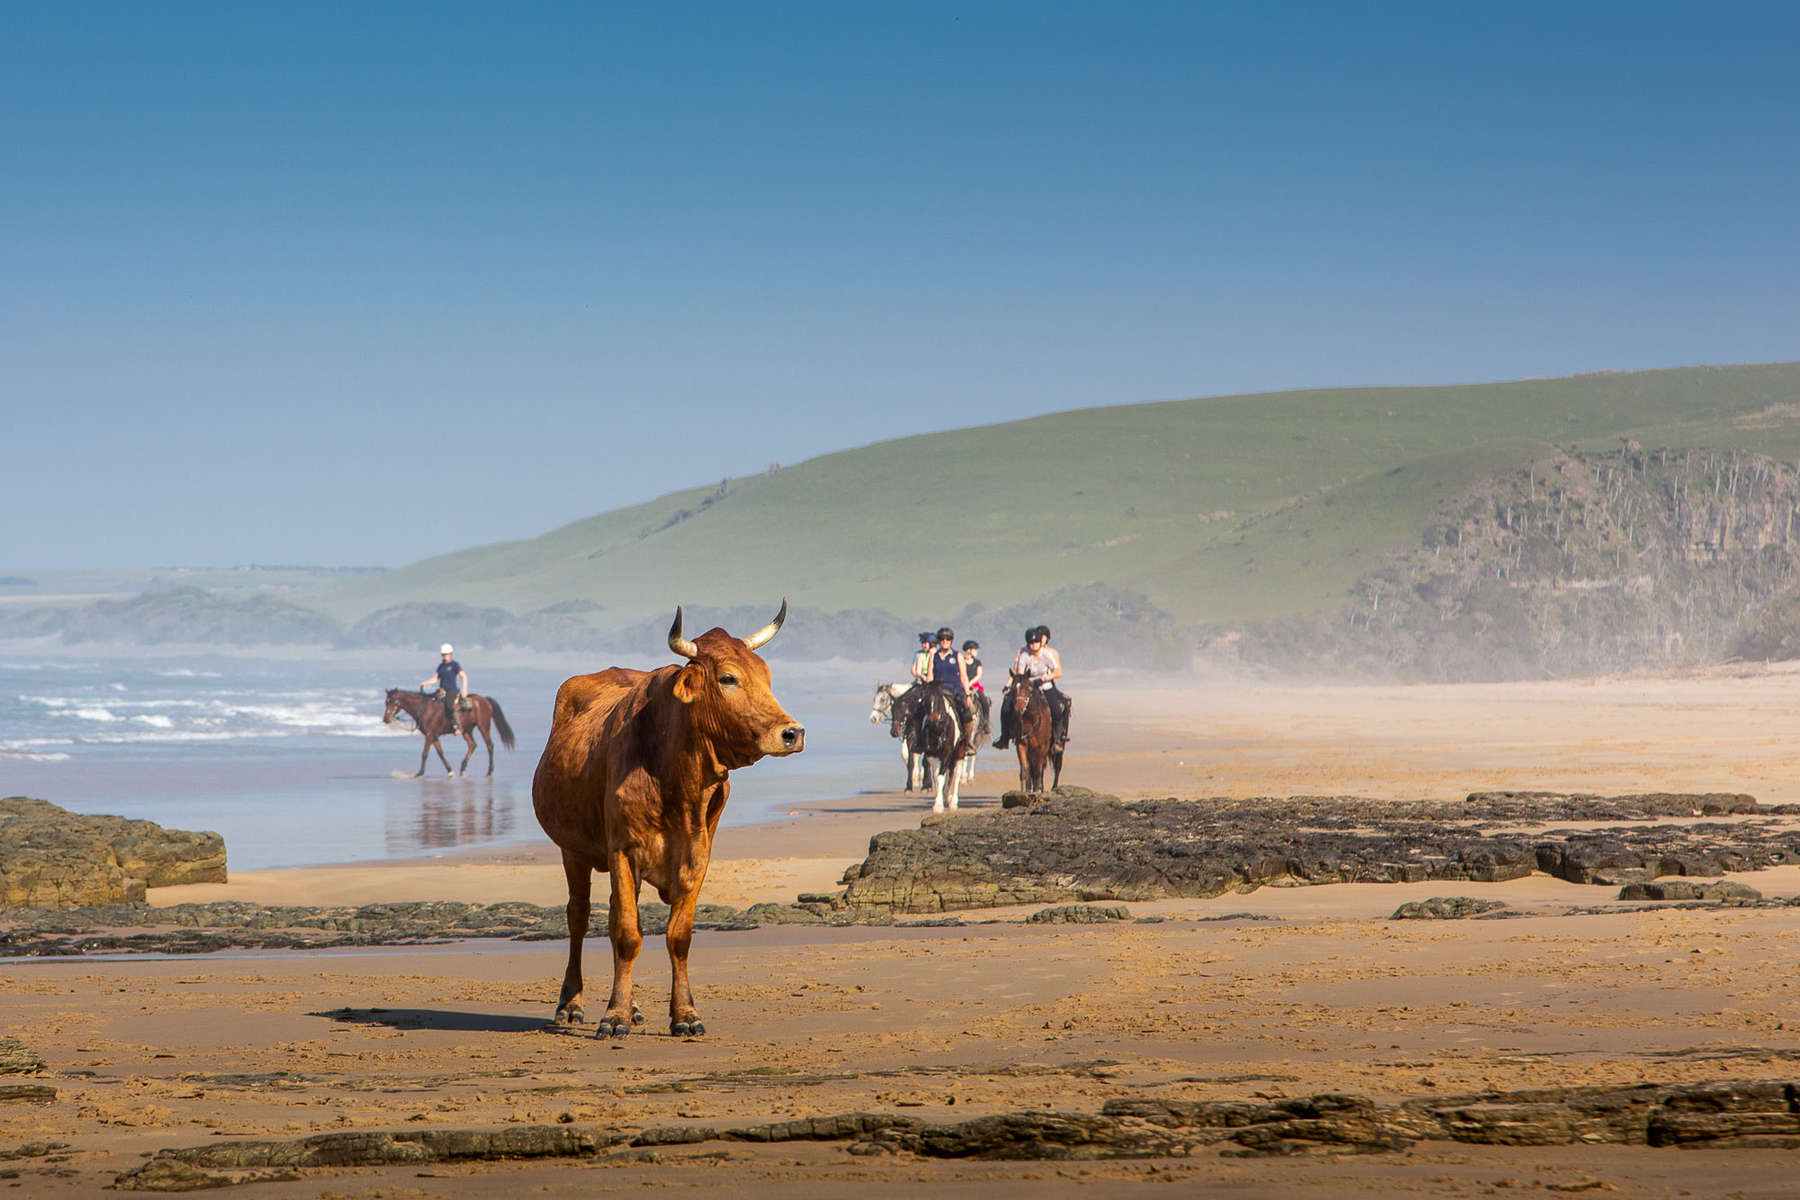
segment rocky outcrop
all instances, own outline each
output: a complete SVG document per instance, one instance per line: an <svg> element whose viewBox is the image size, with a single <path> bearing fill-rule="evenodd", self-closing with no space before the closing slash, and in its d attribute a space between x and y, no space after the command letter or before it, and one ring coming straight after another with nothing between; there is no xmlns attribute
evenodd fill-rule
<svg viewBox="0 0 1800 1200"><path fill-rule="evenodd" d="M1476 479L1429 514L1412 545L1392 551L1351 588L1349 601L1330 615L1281 617L1214 632L1201 651L1206 658L1309 674L1396 675L1425 680L1475 680L1575 675L1717 662L1728 657L1792 657L1800 648L1794 622L1800 611L1800 475L1794 463L1736 449L1647 449L1629 442L1612 453L1544 451L1525 466ZM1295 521L1287 512L1263 520Z"/></svg>
<svg viewBox="0 0 1800 1200"><path fill-rule="evenodd" d="M294 1141L231 1141L190 1148L165 1150L145 1165L117 1176L114 1186L123 1190L186 1191L294 1177L293 1168L356 1167L592 1156L603 1142L591 1131L565 1126L528 1125L494 1131L427 1130L396 1132L352 1132L325 1134ZM281 1170L280 1174L268 1174L268 1167Z"/></svg>
<svg viewBox="0 0 1800 1200"><path fill-rule="evenodd" d="M1627 884L1618 894L1621 900L1698 900L1745 903L1762 899L1762 894L1756 890L1734 882L1724 881L1702 884L1685 879Z"/></svg>
<svg viewBox="0 0 1800 1200"><path fill-rule="evenodd" d="M1213 1100L1122 1098L1107 1101L1098 1114L1038 1110L995 1113L948 1125L888 1114L858 1112L732 1127L691 1125L615 1131L539 1125L496 1130L361 1131L326 1134L294 1140L230 1141L164 1151L115 1182L123 1190L178 1191L295 1176L268 1171L549 1158L594 1158L620 1146L613 1159L655 1148L725 1141L756 1143L839 1142L856 1155L912 1154L930 1158L1052 1161L1180 1157L1206 1152L1238 1157L1399 1152L1423 1141L1510 1146L1596 1144L1786 1148L1800 1147L1800 1085L1786 1081L1740 1080L1617 1088L1565 1088L1412 1099L1385 1105L1356 1094L1326 1093L1287 1099Z"/></svg>
<svg viewBox="0 0 1800 1200"><path fill-rule="evenodd" d="M25 906L55 909L143 900L146 888L198 882L223 882L226 878L226 851L221 835L168 829L146 820L76 814L44 801L22 797L0 798L0 907Z"/></svg>
<svg viewBox="0 0 1800 1200"><path fill-rule="evenodd" d="M1400 905L1389 919L1395 920L1422 919L1462 919L1479 916L1507 909L1505 902L1494 899L1456 896L1452 897L1433 897L1423 901L1411 902Z"/></svg>
<svg viewBox="0 0 1800 1200"><path fill-rule="evenodd" d="M1617 886L1667 875L1710 877L1800 861L1800 827L1778 819L1793 816L1792 806L1764 807L1748 796L1658 794L1609 797L1539 793L1475 793L1459 804L1391 802L1345 797L1122 801L1074 790L1054 793L1029 806L927 819L918 829L884 832L871 839L868 859L847 871L837 909L921 913L1010 905L1208 897L1270 885L1445 881L1499 882L1541 871L1571 882ZM1556 829L1556 822L1635 821L1641 824L1593 829ZM1695 815L1726 815L1766 819L1694 824Z"/></svg>
<svg viewBox="0 0 1800 1200"><path fill-rule="evenodd" d="M0 1074L34 1074L44 1069L44 1063L40 1057L16 1038L0 1038Z"/></svg>
<svg viewBox="0 0 1800 1200"><path fill-rule="evenodd" d="M1129 910L1121 905L1106 906L1098 905L1071 905L1046 908L1033 913L1026 919L1029 924L1096 924L1131 920Z"/></svg>

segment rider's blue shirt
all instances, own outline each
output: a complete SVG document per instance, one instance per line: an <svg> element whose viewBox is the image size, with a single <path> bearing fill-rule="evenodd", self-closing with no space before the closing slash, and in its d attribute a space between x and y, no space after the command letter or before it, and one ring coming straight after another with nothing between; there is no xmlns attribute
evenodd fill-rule
<svg viewBox="0 0 1800 1200"><path fill-rule="evenodd" d="M934 653L932 661L934 682L944 690L953 694L961 694L964 690L961 676L958 669L958 654L953 650L947 653L942 651Z"/></svg>
<svg viewBox="0 0 1800 1200"><path fill-rule="evenodd" d="M459 662L453 659L448 662L440 662L436 668L436 672L439 688L446 692L453 693L457 692L457 678L462 669Z"/></svg>

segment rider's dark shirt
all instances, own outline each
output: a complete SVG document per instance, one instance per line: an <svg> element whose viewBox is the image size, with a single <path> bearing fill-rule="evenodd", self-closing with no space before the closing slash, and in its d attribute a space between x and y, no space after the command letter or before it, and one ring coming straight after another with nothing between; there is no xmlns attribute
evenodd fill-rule
<svg viewBox="0 0 1800 1200"><path fill-rule="evenodd" d="M439 688L446 693L454 694L457 690L457 677L462 671L460 663L453 659L448 662L440 662L436 668L436 672Z"/></svg>
<svg viewBox="0 0 1800 1200"><path fill-rule="evenodd" d="M934 652L932 662L934 682L945 691L954 695L961 695L964 690L961 676L958 669L958 654L954 650Z"/></svg>

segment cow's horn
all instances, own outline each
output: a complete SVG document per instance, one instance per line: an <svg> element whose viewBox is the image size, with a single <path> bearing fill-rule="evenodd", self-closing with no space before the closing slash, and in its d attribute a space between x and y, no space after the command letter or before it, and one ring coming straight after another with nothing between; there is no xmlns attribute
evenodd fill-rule
<svg viewBox="0 0 1800 1200"><path fill-rule="evenodd" d="M668 644L671 650L677 654L690 659L698 656L698 648L694 642L682 638L682 608L678 606L668 637Z"/></svg>
<svg viewBox="0 0 1800 1200"><path fill-rule="evenodd" d="M772 622L743 640L749 650L756 650L771 640L780 629L785 619L787 612L787 604L784 597L779 611Z"/></svg>

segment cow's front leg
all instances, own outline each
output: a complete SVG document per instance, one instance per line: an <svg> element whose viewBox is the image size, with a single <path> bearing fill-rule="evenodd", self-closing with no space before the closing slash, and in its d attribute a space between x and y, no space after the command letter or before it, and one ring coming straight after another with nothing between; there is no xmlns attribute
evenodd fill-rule
<svg viewBox="0 0 1800 1200"><path fill-rule="evenodd" d="M555 1015L557 1025L578 1024L584 1022L583 1003L582 945L588 929L591 907L591 868L584 862L579 862L564 850L563 861L568 889L567 921L570 935L569 958Z"/></svg>
<svg viewBox="0 0 1800 1200"><path fill-rule="evenodd" d="M667 940L672 972L670 1008L670 1033L676 1037L700 1036L706 1032L694 1006L689 978L688 961L699 891L697 887L692 891L673 897L667 932Z"/></svg>
<svg viewBox="0 0 1800 1200"><path fill-rule="evenodd" d="M642 942L638 916L639 882L634 868L625 852L614 852L609 861L611 884L609 931L613 949L614 979L607 1009L597 1026L596 1036L622 1037L628 1033L633 1022L634 1008L632 1001L632 970Z"/></svg>

